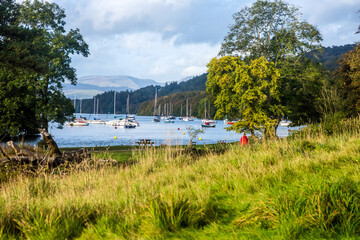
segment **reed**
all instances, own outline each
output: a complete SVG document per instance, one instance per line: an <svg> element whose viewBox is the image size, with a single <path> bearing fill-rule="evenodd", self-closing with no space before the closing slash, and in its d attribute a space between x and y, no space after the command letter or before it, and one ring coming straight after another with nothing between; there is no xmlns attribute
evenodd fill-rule
<svg viewBox="0 0 360 240"><path fill-rule="evenodd" d="M94 157L92 161L79 166L73 166L68 171L46 172L35 175L17 174L0 183L0 239L20 238L31 239L138 239L188 238L193 239L215 238L220 239L276 239L325 238L356 238L360 231L360 146L360 119L353 119L340 123L331 135L320 126L311 126L300 132L294 132L291 138L267 140L252 142L247 146L234 145L205 147L198 149L178 147L147 148L143 151L134 150L131 154L132 163L118 166L104 165L97 165L98 158L108 157L116 159L116 153L108 151ZM3 175L7 169L1 169Z"/></svg>

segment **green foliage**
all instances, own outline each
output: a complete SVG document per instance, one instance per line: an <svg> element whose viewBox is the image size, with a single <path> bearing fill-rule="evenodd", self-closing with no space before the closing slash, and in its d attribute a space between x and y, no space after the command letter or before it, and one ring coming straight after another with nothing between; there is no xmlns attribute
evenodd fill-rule
<svg viewBox="0 0 360 240"><path fill-rule="evenodd" d="M213 95L216 99L214 103L217 108L216 117L221 118L227 115L231 118L240 118L230 129L240 132L249 132L253 134L258 130L262 131L266 134L272 134L276 128L280 117L284 114L285 109L280 103L280 72L275 68L273 63L269 62L263 57L251 61L248 65L241 61L238 57L227 56L218 59L214 57L208 65L208 73L207 92Z"/></svg>
<svg viewBox="0 0 360 240"><path fill-rule="evenodd" d="M351 51L343 55L343 57L339 61L340 68L336 72L339 78L340 84L341 95L345 103L345 111L348 116L356 116L360 113L359 108L360 110L360 96L359 92L360 82L360 64L359 60L360 56L360 44L356 44L358 45Z"/></svg>
<svg viewBox="0 0 360 240"><path fill-rule="evenodd" d="M32 1L27 0L22 5L20 11L20 17L19 22L29 28L38 30L44 33L36 40L44 46L42 50L47 64L45 73L39 73L37 77L37 87L35 90L38 92L39 98L37 102L37 114L41 116L42 127L47 128L49 121L55 121L64 124L65 118L71 115L69 101L63 96L62 89L62 84L65 80L69 80L72 84L76 84L76 78L75 69L71 67L71 54L81 54L86 57L88 56L88 45L84 42L78 29L70 29L68 33L65 30L65 14L64 10L54 3L50 3L38 0ZM57 107L65 104L65 108L59 108ZM61 111L66 109L68 111Z"/></svg>
<svg viewBox="0 0 360 240"><path fill-rule="evenodd" d="M318 122L323 114L331 113L329 107L333 108L336 100L334 95L330 100L331 93L330 90L333 87L329 84L328 73L323 69L321 65L312 61L307 59L303 59L299 61L289 59L286 61L281 62L278 66L280 70L282 79L281 84L281 101L288 111L286 115L296 125L306 124L310 122ZM325 86L330 86L326 88Z"/></svg>
<svg viewBox="0 0 360 240"><path fill-rule="evenodd" d="M191 144L192 143L194 139L196 139L199 134L203 133L203 130L200 128L194 128L190 126L186 128L188 132L189 138L189 144Z"/></svg>
<svg viewBox="0 0 360 240"><path fill-rule="evenodd" d="M257 0L252 6L243 8L238 12L233 15L235 23L231 25L229 33L224 39L220 53L222 55L230 54L234 55L247 56L251 59L255 59L262 56L275 63L289 57L298 56L320 47L319 43L322 39L321 35L315 27L299 18L300 15L297 8L280 0L271 1L263 0Z"/></svg>
<svg viewBox="0 0 360 240"><path fill-rule="evenodd" d="M4 14L0 21L1 34L0 39L0 104L7 107L0 109L1 118L0 135L34 134L39 126L47 128L49 121L64 123L65 119L73 114L73 108L70 102L64 95L62 91L62 83L66 80L70 80L74 85L76 81L75 69L71 67L71 55L76 54L88 55L88 46L83 40L78 29L65 32L65 12L56 4L37 0L33 1L25 1L20 5L10 0L4 0L0 6L0 12Z"/></svg>

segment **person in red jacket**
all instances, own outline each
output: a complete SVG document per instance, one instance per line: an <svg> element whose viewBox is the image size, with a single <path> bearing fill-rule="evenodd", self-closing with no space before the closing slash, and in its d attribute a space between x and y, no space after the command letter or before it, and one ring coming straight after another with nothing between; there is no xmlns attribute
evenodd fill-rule
<svg viewBox="0 0 360 240"><path fill-rule="evenodd" d="M245 134L241 137L240 141L240 145L247 145L248 143L248 139L246 135L246 133L243 133Z"/></svg>

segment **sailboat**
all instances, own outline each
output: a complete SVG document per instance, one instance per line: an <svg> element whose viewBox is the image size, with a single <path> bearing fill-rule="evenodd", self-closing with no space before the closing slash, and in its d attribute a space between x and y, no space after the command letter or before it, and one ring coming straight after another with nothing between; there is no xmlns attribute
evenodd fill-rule
<svg viewBox="0 0 360 240"><path fill-rule="evenodd" d="M215 123L214 125L209 124L214 122L211 121L213 120L209 120L205 117L207 117L206 105L206 101L205 101L204 118L205 119L202 119L203 124L201 124L201 127L206 128L212 128L216 127Z"/></svg>
<svg viewBox="0 0 360 240"><path fill-rule="evenodd" d="M139 124L135 119L135 115L130 115L129 112L130 112L129 109L129 95L128 93L127 104L127 111L126 118L121 120L121 122L120 126L123 126L125 128L134 128L138 126L139 126Z"/></svg>
<svg viewBox="0 0 360 240"><path fill-rule="evenodd" d="M211 119L206 118L208 117L207 112L207 108L206 108L207 106L206 101L205 99L204 107L205 111L204 109L205 112L204 119L200 120L204 123L216 123L216 121ZM210 101L209 103L209 110L210 108Z"/></svg>
<svg viewBox="0 0 360 240"><path fill-rule="evenodd" d="M154 108L154 117L153 122L160 122L160 118L156 113L156 109L157 111L156 107L157 103L157 88L155 92Z"/></svg>
<svg viewBox="0 0 360 240"><path fill-rule="evenodd" d="M183 121L194 121L194 119L190 116L189 116L188 102L188 98L186 101L186 117L183 118ZM191 105L190 107L190 114L191 116Z"/></svg>
<svg viewBox="0 0 360 240"><path fill-rule="evenodd" d="M183 114L182 116L183 111L182 113L182 108L183 106L181 102L181 113L179 118L177 119L182 120L183 120Z"/></svg>

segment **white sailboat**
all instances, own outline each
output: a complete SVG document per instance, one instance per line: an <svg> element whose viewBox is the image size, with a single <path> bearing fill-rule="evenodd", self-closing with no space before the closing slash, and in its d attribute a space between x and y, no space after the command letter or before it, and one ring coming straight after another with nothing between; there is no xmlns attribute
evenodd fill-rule
<svg viewBox="0 0 360 240"><path fill-rule="evenodd" d="M160 122L160 118L156 113L156 109L157 111L156 107L157 103L157 88L155 92L154 108L154 117L153 122Z"/></svg>
<svg viewBox="0 0 360 240"><path fill-rule="evenodd" d="M194 120L191 116L191 105L190 108L190 117L189 115L188 100L187 98L186 103L186 117L183 118L183 121L194 121Z"/></svg>
<svg viewBox="0 0 360 240"><path fill-rule="evenodd" d="M213 123L216 123L216 121L211 119L207 118L208 116L207 112L207 108L206 99L204 105L204 110L205 114L204 115L204 119L200 120L204 123L207 124ZM208 103L210 104L210 102ZM210 105L209 106L210 109Z"/></svg>

